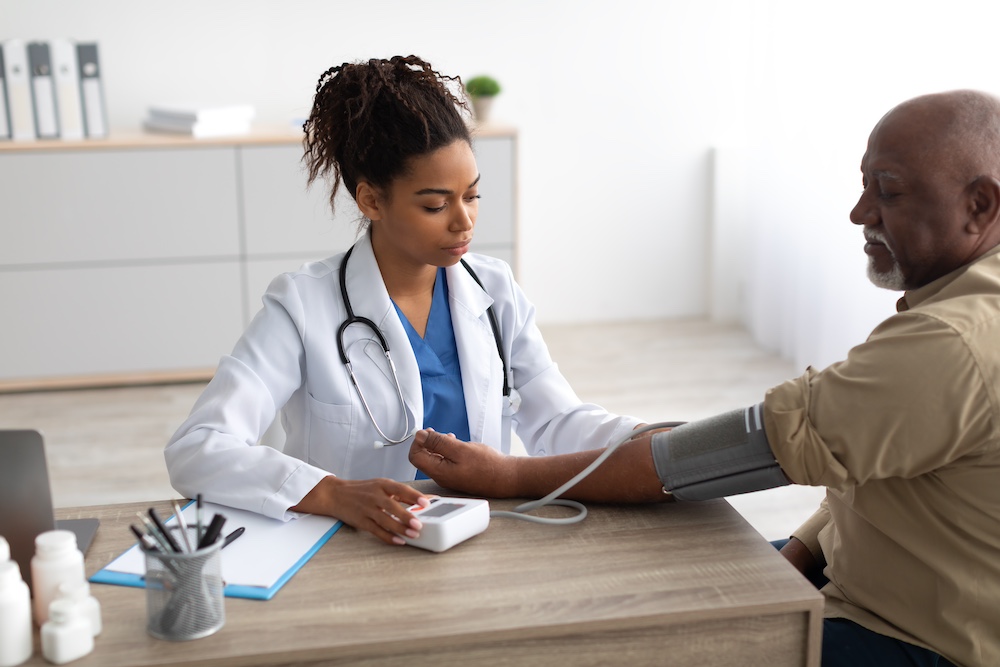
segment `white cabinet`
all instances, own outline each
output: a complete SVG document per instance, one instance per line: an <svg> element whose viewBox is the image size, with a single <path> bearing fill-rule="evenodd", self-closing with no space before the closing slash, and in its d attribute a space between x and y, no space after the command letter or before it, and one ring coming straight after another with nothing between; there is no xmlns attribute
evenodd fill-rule
<svg viewBox="0 0 1000 667"><path fill-rule="evenodd" d="M358 212L348 197L332 217L324 184L318 182L307 192L298 138L271 134L213 141L138 136L103 142L0 144L0 390L210 377L220 356L227 353L257 308L267 283L278 273L346 249L356 237ZM516 133L501 129L483 129L474 142L482 178L480 214L473 250L516 262Z"/></svg>

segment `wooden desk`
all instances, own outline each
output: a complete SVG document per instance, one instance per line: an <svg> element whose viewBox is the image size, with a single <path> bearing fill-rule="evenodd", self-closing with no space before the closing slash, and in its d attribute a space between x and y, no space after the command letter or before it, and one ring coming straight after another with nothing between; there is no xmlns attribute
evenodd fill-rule
<svg viewBox="0 0 1000 667"><path fill-rule="evenodd" d="M396 665L441 667L455 665L683 665L740 666L818 665L823 598L723 500L683 505L635 506L591 506L589 518L576 526L556 527L496 518L486 532L440 555L408 547L391 547L345 526L268 602L226 598L226 627L208 638L175 644L146 635L145 592L141 589L95 584L91 588L102 604L104 625L94 653L72 664L81 667L142 667L156 665ZM102 524L87 557L88 577L135 542L127 527L149 503L57 510L58 518L98 516ZM28 665L46 665L38 650ZM516 503L496 500L493 508L509 508ZM152 503L166 515L170 511L167 503Z"/></svg>

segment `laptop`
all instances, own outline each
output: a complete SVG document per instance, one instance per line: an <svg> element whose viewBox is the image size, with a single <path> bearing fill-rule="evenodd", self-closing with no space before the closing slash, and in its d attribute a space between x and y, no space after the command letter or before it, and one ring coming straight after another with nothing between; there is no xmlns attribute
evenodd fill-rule
<svg viewBox="0 0 1000 667"><path fill-rule="evenodd" d="M30 562L34 554L34 540L37 535L48 530L59 529L70 530L76 534L78 547L85 555L99 526L99 519L93 518L55 521L42 435L36 430L0 430L0 534L9 542L12 559L19 564L24 581L31 587Z"/></svg>

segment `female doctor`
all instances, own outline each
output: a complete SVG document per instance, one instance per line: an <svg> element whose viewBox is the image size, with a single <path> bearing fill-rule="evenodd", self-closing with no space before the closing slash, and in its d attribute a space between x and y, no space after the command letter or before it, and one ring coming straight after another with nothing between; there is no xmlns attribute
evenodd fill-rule
<svg viewBox="0 0 1000 667"><path fill-rule="evenodd" d="M534 311L503 261L467 253L477 219L479 174L467 125L449 85L462 89L460 79L442 76L417 57L398 57L332 67L321 76L303 139L310 183L321 177L331 181L331 207L342 181L363 215L364 232L350 251L274 278L263 298L263 305L164 450L171 483L179 493L288 520L299 512L329 515L392 544L404 544L402 536L418 537L421 524L406 508L429 500L407 484L417 474L407 457L415 430L428 427L507 452L512 424L530 455L544 455L604 447L640 423L581 402L556 367L536 326ZM279 411L286 436L283 451L258 443Z"/></svg>

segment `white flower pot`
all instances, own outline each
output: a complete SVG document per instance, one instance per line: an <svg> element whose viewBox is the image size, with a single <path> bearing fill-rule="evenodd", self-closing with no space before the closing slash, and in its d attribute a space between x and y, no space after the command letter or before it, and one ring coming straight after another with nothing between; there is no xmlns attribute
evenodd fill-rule
<svg viewBox="0 0 1000 667"><path fill-rule="evenodd" d="M487 122L492 104L494 99L493 96L480 96L476 97L472 97L471 99L473 114L476 120L481 123Z"/></svg>

